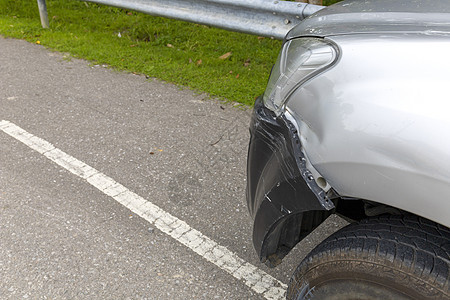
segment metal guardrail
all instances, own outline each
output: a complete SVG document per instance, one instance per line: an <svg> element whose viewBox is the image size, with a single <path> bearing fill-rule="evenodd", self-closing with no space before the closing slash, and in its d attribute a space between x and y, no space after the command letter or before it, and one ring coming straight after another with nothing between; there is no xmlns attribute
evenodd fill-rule
<svg viewBox="0 0 450 300"><path fill-rule="evenodd" d="M323 6L295 2L276 0L81 0L86 2L90 2L132 10L156 16L160 16L175 19L211 26L234 31L279 39L283 39L289 30L306 17L324 8ZM40 4L41 21L44 27L44 23ZM36 0L41 3L45 6L45 0ZM46 25L48 26L48 17Z"/></svg>

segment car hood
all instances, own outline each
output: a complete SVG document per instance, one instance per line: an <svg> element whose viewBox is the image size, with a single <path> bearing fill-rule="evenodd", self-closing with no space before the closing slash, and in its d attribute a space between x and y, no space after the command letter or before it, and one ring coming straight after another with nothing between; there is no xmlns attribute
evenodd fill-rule
<svg viewBox="0 0 450 300"><path fill-rule="evenodd" d="M359 0L350 0L341 2L326 8L307 18L288 33L285 39L290 39L303 36L315 36L322 37L338 35L360 34L373 33L412 33L435 34L450 34L450 1L446 0L442 1L430 0L371 0L365 1Z"/></svg>

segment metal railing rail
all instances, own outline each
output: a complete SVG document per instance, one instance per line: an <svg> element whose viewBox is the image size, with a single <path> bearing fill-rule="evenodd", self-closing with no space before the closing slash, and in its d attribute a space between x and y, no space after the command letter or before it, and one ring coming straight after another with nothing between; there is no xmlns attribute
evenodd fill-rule
<svg viewBox="0 0 450 300"><path fill-rule="evenodd" d="M325 7L316 5L295 2L272 0L81 0L86 2L90 2L132 10L156 16L160 16L175 19L211 26L234 31L279 39L283 39L289 30L306 17ZM45 0L36 0L40 3L45 7ZM44 23L40 4L41 20L44 28ZM48 17L46 25L48 26Z"/></svg>

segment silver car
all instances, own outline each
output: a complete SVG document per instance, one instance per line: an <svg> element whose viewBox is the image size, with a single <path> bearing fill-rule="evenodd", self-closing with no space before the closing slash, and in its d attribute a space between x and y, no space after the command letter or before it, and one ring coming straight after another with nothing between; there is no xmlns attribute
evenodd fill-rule
<svg viewBox="0 0 450 300"><path fill-rule="evenodd" d="M341 2L322 10L308 18L288 33L273 69L265 93L256 101L251 126L251 140L249 146L247 200L250 213L254 220L253 242L261 261L275 267L291 249L334 212L352 223L328 237L302 261L291 278L287 298L292 299L449 299L450 257L450 1L379 0Z"/></svg>

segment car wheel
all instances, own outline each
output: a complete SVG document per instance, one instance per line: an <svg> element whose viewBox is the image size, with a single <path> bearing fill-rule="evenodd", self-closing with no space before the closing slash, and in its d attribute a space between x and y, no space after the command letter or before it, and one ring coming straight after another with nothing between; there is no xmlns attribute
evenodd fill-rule
<svg viewBox="0 0 450 300"><path fill-rule="evenodd" d="M332 235L316 247L298 266L291 279L287 294L287 299L397 299L450 299L449 287L450 245L450 229L424 219L413 216L385 216L364 220L347 226Z"/></svg>

